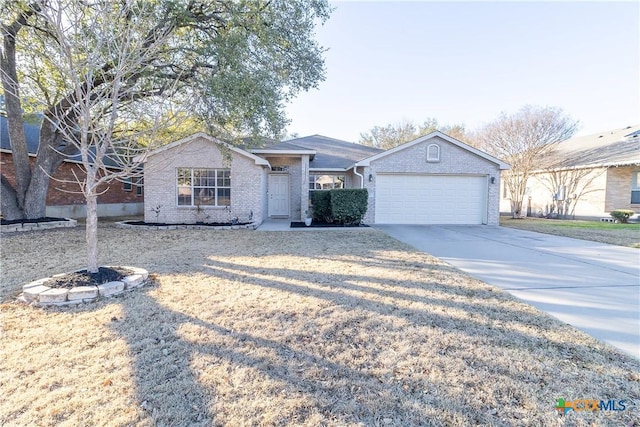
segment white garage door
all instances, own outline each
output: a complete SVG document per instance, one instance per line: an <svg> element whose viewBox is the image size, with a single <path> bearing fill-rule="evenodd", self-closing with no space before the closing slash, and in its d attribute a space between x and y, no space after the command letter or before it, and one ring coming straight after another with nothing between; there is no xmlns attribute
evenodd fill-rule
<svg viewBox="0 0 640 427"><path fill-rule="evenodd" d="M487 184L486 177L480 176L452 175L385 175L379 174L376 179L375 200L375 222L381 224L481 224L485 221L487 201Z"/></svg>

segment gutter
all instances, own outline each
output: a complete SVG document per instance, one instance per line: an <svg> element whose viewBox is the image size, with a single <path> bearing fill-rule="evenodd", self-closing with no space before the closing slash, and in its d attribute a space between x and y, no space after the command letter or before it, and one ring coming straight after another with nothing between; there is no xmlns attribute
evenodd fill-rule
<svg viewBox="0 0 640 427"><path fill-rule="evenodd" d="M364 187L364 176L361 174L357 172L358 163L355 163L353 167L354 173L356 175L360 177L360 188L363 189Z"/></svg>

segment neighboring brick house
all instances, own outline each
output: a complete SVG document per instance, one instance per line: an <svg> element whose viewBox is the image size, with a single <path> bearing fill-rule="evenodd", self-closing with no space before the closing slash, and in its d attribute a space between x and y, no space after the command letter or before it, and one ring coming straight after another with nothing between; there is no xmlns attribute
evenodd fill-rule
<svg viewBox="0 0 640 427"><path fill-rule="evenodd" d="M250 220L259 223L270 217L301 220L309 208L309 193L320 189L343 188L366 188L369 193L369 208L364 220L368 223L436 224L499 224L499 171L509 168L507 164L440 132L433 133L386 151L316 135L273 144L265 147L245 150L227 144L203 133L198 133L149 153L144 167L145 220L149 222L227 222L235 218L242 222Z"/></svg>
<svg viewBox="0 0 640 427"><path fill-rule="evenodd" d="M81 179L84 173L79 160L70 159L64 161L56 170L50 181L47 197L46 215L50 217L61 217L80 218L86 216L84 196L79 191L79 186L75 181L76 177ZM113 216L138 215L142 213L144 199L141 179L134 179L128 183L115 182L103 187L98 198L98 212L100 216ZM0 172L15 188L15 170L9 141L6 117L0 115ZM39 127L34 124L25 123L24 127L28 150L32 167L34 163L39 143Z"/></svg>
<svg viewBox="0 0 640 427"><path fill-rule="evenodd" d="M640 126L636 125L586 136L571 138L559 143L543 162L540 169L528 179L523 211L531 216L555 216L590 219L602 217L609 217L608 213L616 209L629 209L640 213ZM504 190L501 199L501 210L507 213L510 209L510 196Z"/></svg>

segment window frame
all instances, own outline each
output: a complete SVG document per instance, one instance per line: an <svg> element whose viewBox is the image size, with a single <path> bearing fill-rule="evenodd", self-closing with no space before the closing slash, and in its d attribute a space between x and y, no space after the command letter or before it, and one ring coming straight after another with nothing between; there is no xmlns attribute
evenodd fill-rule
<svg viewBox="0 0 640 427"><path fill-rule="evenodd" d="M142 196L144 192L143 191L143 177L138 177L135 184L136 188L136 196Z"/></svg>
<svg viewBox="0 0 640 427"><path fill-rule="evenodd" d="M346 188L346 175L338 174L323 174L309 173L309 191L315 191L337 189L342 189ZM320 183L321 188L316 188L317 182L317 177L323 177L326 176L332 177L331 188L322 188L323 185L329 185L325 184ZM339 181L342 185L340 187L336 187L336 183L338 183ZM342 178L342 180L339 179Z"/></svg>
<svg viewBox="0 0 640 427"><path fill-rule="evenodd" d="M222 168L206 168L180 167L176 169L176 206L180 208L226 208L231 206L231 173L230 169ZM213 203L202 203L203 198L209 198ZM180 203L188 196L190 204ZM188 184L181 184L181 179ZM181 195L181 189L186 191Z"/></svg>
<svg viewBox="0 0 640 427"><path fill-rule="evenodd" d="M630 197L630 204L635 205L640 205L640 170L632 171L632 177ZM634 195L636 196L634 202Z"/></svg>
<svg viewBox="0 0 640 427"><path fill-rule="evenodd" d="M435 163L440 162L441 154L441 149L439 145L440 144L432 143L427 146L426 151L426 162L431 163ZM431 155L432 148L436 148L436 155L434 156Z"/></svg>

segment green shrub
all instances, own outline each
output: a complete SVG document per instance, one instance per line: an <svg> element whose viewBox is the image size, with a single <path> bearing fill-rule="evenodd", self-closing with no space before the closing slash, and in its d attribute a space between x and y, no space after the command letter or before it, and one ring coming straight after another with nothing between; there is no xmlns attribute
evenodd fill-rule
<svg viewBox="0 0 640 427"><path fill-rule="evenodd" d="M360 224L364 215L367 211L368 199L368 193L366 189L335 189L330 191L330 196L331 212L334 219L342 224L349 225Z"/></svg>
<svg viewBox="0 0 640 427"><path fill-rule="evenodd" d="M331 199L330 190L319 190L311 192L312 216L313 220L330 223L333 222L333 217L331 211Z"/></svg>
<svg viewBox="0 0 640 427"><path fill-rule="evenodd" d="M634 215L634 211L623 209L618 209L610 212L610 216L617 220L618 222L623 223L627 223L629 218L630 217Z"/></svg>

